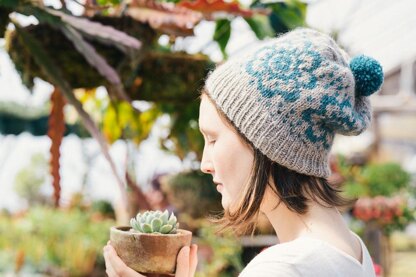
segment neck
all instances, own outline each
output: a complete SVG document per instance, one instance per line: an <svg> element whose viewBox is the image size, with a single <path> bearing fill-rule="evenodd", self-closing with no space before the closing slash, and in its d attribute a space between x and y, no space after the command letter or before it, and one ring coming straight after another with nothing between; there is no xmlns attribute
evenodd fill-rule
<svg viewBox="0 0 416 277"><path fill-rule="evenodd" d="M325 236L332 236L333 231L346 233L349 230L336 208L327 208L322 206L315 202L310 202L308 206L308 212L305 214L299 214L288 209L284 203L280 203L278 207L267 211L263 211L273 227L279 239L280 243L291 241L302 236L311 236L319 238L325 238Z"/></svg>

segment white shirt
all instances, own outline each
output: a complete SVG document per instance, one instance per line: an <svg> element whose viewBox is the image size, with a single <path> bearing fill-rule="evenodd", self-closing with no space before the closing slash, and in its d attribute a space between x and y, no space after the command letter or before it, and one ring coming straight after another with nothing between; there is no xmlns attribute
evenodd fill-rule
<svg viewBox="0 0 416 277"><path fill-rule="evenodd" d="M370 256L366 247L360 238L355 234L361 244L362 254L362 263L346 253L326 242L322 240L305 237L301 237L289 242L275 245L266 249L256 256L246 267L239 276L242 277L265 277L286 276L291 277L300 276L323 277L374 277L375 275L373 264Z"/></svg>

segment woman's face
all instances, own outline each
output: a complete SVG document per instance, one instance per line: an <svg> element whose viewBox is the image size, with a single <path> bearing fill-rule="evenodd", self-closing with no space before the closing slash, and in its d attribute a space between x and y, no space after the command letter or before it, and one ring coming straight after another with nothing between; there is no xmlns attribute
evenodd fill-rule
<svg viewBox="0 0 416 277"><path fill-rule="evenodd" d="M205 143L201 165L201 169L204 173L211 174L219 192L222 194L222 205L224 209L232 209L231 205L237 198L245 183L249 181L254 160L253 150L243 142L239 136L231 127L226 124L225 120L221 118L214 105L205 94L201 99L199 119L199 127L204 137Z"/></svg>

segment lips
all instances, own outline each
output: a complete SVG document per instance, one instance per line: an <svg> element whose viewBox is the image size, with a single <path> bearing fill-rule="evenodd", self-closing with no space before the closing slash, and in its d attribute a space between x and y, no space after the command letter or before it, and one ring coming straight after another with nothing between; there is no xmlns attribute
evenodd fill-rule
<svg viewBox="0 0 416 277"><path fill-rule="evenodd" d="M223 184L221 183L215 182L214 180L214 182L217 186L216 187L217 191L222 192L223 186Z"/></svg>

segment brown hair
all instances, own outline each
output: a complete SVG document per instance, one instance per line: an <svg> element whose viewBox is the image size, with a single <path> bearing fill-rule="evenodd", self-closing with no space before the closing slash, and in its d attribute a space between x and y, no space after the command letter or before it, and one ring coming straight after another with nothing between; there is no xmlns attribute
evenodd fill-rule
<svg viewBox="0 0 416 277"><path fill-rule="evenodd" d="M214 104L222 120L236 132L245 144L253 150L254 158L254 164L251 172L250 181L243 186L240 196L232 211L226 209L222 217L218 218L210 218L212 222L219 223L218 234L228 229L232 229L236 234L240 235L249 233L254 234L261 204L268 185L275 194L279 200L276 207L283 202L288 209L299 214L306 214L308 211L308 202L312 200L325 207L341 207L352 203L354 201L345 198L340 195L340 191L329 184L326 178L307 175L291 170L271 160L253 145L238 129L233 123L216 104L204 89L200 95L206 95L209 100ZM273 184L268 183L271 176Z"/></svg>

